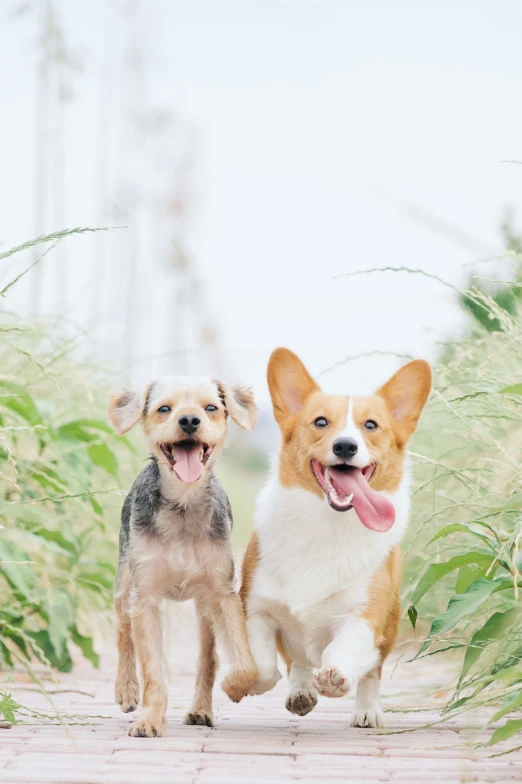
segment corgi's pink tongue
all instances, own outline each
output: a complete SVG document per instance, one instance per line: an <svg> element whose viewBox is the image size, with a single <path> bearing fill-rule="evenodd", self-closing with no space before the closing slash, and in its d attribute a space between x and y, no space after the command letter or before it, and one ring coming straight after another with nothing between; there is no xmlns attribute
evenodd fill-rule
<svg viewBox="0 0 522 784"><path fill-rule="evenodd" d="M197 445L187 448L177 446L173 448L172 452L175 462L173 469L179 479L185 483L192 483L198 481L204 471L204 466L201 460L201 445Z"/></svg>
<svg viewBox="0 0 522 784"><path fill-rule="evenodd" d="M352 504L358 517L367 528L381 532L388 530L395 523L395 510L393 504L386 498L371 488L360 469L354 468L348 471L340 471L330 467L330 478L336 489L340 489L347 497L353 494Z"/></svg>

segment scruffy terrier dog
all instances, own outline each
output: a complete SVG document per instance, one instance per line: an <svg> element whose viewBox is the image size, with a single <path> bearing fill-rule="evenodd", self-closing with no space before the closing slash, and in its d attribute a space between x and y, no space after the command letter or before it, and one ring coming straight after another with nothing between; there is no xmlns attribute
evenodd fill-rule
<svg viewBox="0 0 522 784"><path fill-rule="evenodd" d="M130 728L129 735L144 737L164 735L166 726L167 691L163 673L161 602L164 597L180 602L194 597L199 618L200 650L193 704L184 723L213 726L212 691L218 662L215 650L215 629L219 633L231 661L231 672L222 683L222 688L232 701L237 702L248 693L257 676L257 670L249 650L241 601L234 589L234 568L230 539L232 516L228 498L211 469L226 440L228 415L243 429L252 430L257 416L252 391L206 378L165 377L148 385L142 395L128 389L113 396L109 404L109 418L118 435L123 435L141 420L151 453L151 459L135 481L122 509L118 568L115 589L119 662L115 691L116 700L124 712L135 711L139 700L139 688L136 670L136 652L141 665L143 684L143 716Z"/></svg>

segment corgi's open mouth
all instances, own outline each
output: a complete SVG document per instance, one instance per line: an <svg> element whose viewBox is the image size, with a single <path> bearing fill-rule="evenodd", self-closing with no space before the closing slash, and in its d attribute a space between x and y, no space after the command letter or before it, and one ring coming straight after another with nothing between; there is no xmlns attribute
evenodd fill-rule
<svg viewBox="0 0 522 784"><path fill-rule="evenodd" d="M390 529L395 520L395 510L392 502L370 486L369 482L376 468L374 462L362 469L345 464L330 466L322 465L317 459L311 459L311 468L331 507L337 511L346 511L353 508L362 523L369 529L382 532Z"/></svg>
<svg viewBox="0 0 522 784"><path fill-rule="evenodd" d="M190 484L196 482L201 478L206 464L214 448L204 443L191 440L186 440L175 443L164 443L159 445L168 462L170 468L183 483Z"/></svg>

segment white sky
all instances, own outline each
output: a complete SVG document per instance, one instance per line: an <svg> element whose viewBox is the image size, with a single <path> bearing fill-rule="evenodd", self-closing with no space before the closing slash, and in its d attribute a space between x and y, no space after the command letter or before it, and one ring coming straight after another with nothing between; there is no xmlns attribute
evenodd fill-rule
<svg viewBox="0 0 522 784"><path fill-rule="evenodd" d="M462 267L499 246L498 226L506 203L520 207L522 167L500 161L522 158L522 4L513 0L475 2L351 2L347 0L221 0L147 0L143 31L148 54L147 103L174 109L193 127L198 164L194 179L198 205L190 227L190 242L233 373L266 400L265 369L269 352L278 344L293 348L316 373L345 356L364 351L393 351L434 358L434 343L453 331L460 318L451 292L433 281L399 274L375 275L333 280L335 274L384 265L418 267L458 284L464 279ZM8 20L12 0L0 3L0 129L0 239L8 246L32 236L35 99L35 19ZM85 70L76 78L75 101L67 116L67 196L65 226L99 224L93 176L102 67L121 46L123 24L111 2L67 0L62 5L69 42L85 54ZM161 272L150 259L136 320L140 339L139 356L168 349L171 316L151 300L150 285L162 288ZM379 384L397 367L397 359L370 357L324 377L331 391L364 392ZM474 238L467 248L415 221L398 208L411 204ZM92 240L70 239L81 298L91 299L97 283L82 255ZM110 268L113 253L121 257L124 239L112 238L106 261ZM14 303L23 310L27 290L22 287ZM46 230L59 228L50 217ZM111 285L118 285L113 264Z"/></svg>

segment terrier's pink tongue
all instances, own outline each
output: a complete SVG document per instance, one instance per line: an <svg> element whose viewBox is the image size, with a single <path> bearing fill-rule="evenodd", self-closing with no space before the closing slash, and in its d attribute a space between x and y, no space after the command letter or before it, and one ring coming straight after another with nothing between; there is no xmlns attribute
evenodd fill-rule
<svg viewBox="0 0 522 784"><path fill-rule="evenodd" d="M172 453L175 460L174 470L178 478L185 483L192 483L198 481L204 471L204 466L200 459L202 446L198 445L190 448L174 447Z"/></svg>
<svg viewBox="0 0 522 784"><path fill-rule="evenodd" d="M386 498L371 488L360 469L353 469L349 471L340 471L330 468L330 479L348 496L353 493L352 504L358 517L367 528L381 532L388 530L395 523L395 510L393 504Z"/></svg>

